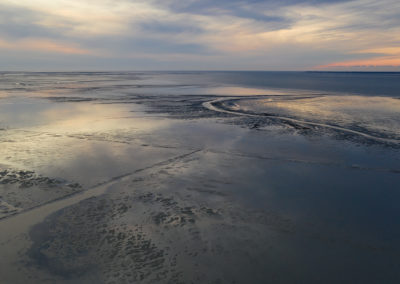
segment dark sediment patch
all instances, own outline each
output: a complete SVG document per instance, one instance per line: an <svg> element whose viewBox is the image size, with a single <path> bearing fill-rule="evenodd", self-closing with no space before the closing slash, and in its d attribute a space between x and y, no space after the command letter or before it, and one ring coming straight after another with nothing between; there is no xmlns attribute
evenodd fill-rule
<svg viewBox="0 0 400 284"><path fill-rule="evenodd" d="M66 196L82 191L82 187L77 183L72 183L60 178L51 178L40 175L33 171L23 170L18 170L7 168L2 168L0 171L0 219L41 205L60 198Z"/></svg>
<svg viewBox="0 0 400 284"><path fill-rule="evenodd" d="M184 119L211 118L209 117L231 117L231 115L222 113L217 113L213 111L207 109L203 107L203 103L217 97L213 95L165 95L161 96L135 96L130 98L136 103L143 104L149 108L145 111L148 113L164 114L168 114L171 118Z"/></svg>
<svg viewBox="0 0 400 284"><path fill-rule="evenodd" d="M100 100L97 98L77 97L71 97L59 96L55 96L53 97L45 97L45 99L51 100L51 101L60 103L69 102L87 102Z"/></svg>

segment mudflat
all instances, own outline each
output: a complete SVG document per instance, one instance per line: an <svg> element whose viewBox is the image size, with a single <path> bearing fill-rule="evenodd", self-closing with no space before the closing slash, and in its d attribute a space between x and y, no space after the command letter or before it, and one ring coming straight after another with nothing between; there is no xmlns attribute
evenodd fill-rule
<svg viewBox="0 0 400 284"><path fill-rule="evenodd" d="M400 191L400 100L394 95L365 94L289 88L268 88L251 82L236 84L229 79L232 74L180 72L96 73L0 73L0 283L351 283L399 283Z"/></svg>

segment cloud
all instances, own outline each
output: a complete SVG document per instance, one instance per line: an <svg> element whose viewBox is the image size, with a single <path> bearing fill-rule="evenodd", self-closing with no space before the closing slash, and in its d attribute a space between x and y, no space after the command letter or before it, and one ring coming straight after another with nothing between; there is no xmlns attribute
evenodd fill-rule
<svg viewBox="0 0 400 284"><path fill-rule="evenodd" d="M372 58L364 60L354 60L339 62L335 62L325 65L315 67L315 69L323 69L335 67L400 67L400 58L398 57L380 57L376 58Z"/></svg>
<svg viewBox="0 0 400 284"><path fill-rule="evenodd" d="M12 53L12 49L27 51L33 59L37 53L50 52L63 54L76 55L76 62L108 62L108 66L121 66L124 58L138 69L157 69L168 61L170 69L204 69L204 64L217 69L279 69L279 65L289 70L308 69L318 66L326 68L333 66L364 63L385 64L389 62L396 63L400 54L391 52L400 48L400 41L393 35L400 34L400 2L396 0L313 1L295 0L274 1L248 0L189 0L185 1L171 0L34 0L0 0L0 48ZM82 60L82 56L87 56L87 61Z"/></svg>
<svg viewBox="0 0 400 284"><path fill-rule="evenodd" d="M363 59L351 60L336 62L332 62L328 64L315 67L315 69L328 69L338 67L368 67L366 68L375 67L400 67L400 47L385 47L387 48L370 49L366 50L362 50L358 53L363 54L375 54L373 57L369 56Z"/></svg>
<svg viewBox="0 0 400 284"><path fill-rule="evenodd" d="M44 15L35 12L28 9L19 7L11 6L0 5L0 36L10 38L20 38L36 36L39 37L57 37L59 31L55 30L42 26L36 24Z"/></svg>
<svg viewBox="0 0 400 284"><path fill-rule="evenodd" d="M197 35L201 33L206 32L201 27L188 23L184 25L179 21L164 21L157 19L151 19L153 20L144 21L139 24L140 30L146 33L169 34L167 35L174 34L186 34Z"/></svg>
<svg viewBox="0 0 400 284"><path fill-rule="evenodd" d="M36 51L57 53L66 54L89 55L93 54L93 52L68 43L64 43L56 42L45 39L40 39L37 38L33 39L26 39L11 41L0 40L0 49L16 50L31 51Z"/></svg>

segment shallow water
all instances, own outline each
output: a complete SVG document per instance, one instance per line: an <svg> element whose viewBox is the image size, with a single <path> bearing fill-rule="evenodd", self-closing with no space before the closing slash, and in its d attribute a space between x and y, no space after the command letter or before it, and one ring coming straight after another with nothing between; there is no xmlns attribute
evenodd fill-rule
<svg viewBox="0 0 400 284"><path fill-rule="evenodd" d="M400 217L398 184L400 180L400 125L397 74L300 73L298 82L289 83L294 73L193 72L189 73L130 72L120 73L0 73L0 219L0 275L5 283L205 283L398 283ZM368 82L368 91L364 92L361 82ZM378 86L384 83L388 85L378 94ZM335 88L333 80L340 81Z"/></svg>

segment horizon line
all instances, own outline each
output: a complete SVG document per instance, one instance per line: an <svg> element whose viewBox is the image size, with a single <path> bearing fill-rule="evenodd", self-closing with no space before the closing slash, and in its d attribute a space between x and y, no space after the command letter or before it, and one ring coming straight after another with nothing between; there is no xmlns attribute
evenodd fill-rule
<svg viewBox="0 0 400 284"><path fill-rule="evenodd" d="M252 70L248 69L240 70L241 69L233 70L195 70L197 69L189 70L181 70L177 69L165 70L112 70L101 69L97 70L0 70L0 73L8 73L12 72L17 73L103 73L126 72L272 72L311 73L400 73L400 70L397 71L393 70Z"/></svg>

